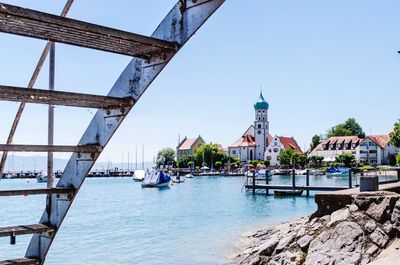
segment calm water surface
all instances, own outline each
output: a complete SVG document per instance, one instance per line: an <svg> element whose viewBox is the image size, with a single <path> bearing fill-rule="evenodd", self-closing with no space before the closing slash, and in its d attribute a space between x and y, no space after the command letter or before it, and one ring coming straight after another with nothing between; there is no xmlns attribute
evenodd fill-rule
<svg viewBox="0 0 400 265"><path fill-rule="evenodd" d="M239 177L196 177L164 189L142 189L140 184L127 178L87 179L81 189L53 244L46 261L47 265L114 264L228 264L233 252L238 250L243 235L271 224L311 214L316 208L313 197L277 198L271 196L259 195L253 196L240 191L246 179ZM45 196L31 196L27 197L1 197L0 216L0 226L37 223L44 208ZM31 236L19 236L16 245L9 245L9 238L0 238L0 260L11 258L23 257ZM0 189L29 188L45 187L46 184L38 183L34 180L2 180L0 184ZM320 178L312 178L311 184L315 183L329 185L345 185L349 180L338 178L334 179ZM291 183L291 177L273 176L273 183ZM303 176L297 176L298 185L305 181Z"/></svg>

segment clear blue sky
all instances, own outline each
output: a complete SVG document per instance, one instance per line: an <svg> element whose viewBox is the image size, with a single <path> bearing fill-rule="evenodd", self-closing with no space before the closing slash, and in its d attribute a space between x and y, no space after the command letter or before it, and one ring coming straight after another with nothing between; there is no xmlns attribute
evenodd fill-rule
<svg viewBox="0 0 400 265"><path fill-rule="evenodd" d="M121 161L123 151L125 160L129 149L133 159L135 145L145 145L145 160L151 160L162 147L176 147L178 135L192 137L201 134L205 140L220 143L224 146L232 144L254 120L253 103L257 100L261 83L266 100L270 103L269 117L271 133L295 137L302 148L309 145L312 135L325 133L328 128L350 117L356 118L367 133L386 134L392 129L394 123L400 116L399 100L400 96L400 56L396 52L400 47L400 1L345 0L323 1L315 0L299 1L277 0L228 0L178 54L150 87L121 126L101 156L100 161ZM129 61L130 57L57 44L56 65L56 89L87 93L106 94ZM68 16L78 19L142 34L149 36L177 0L119 1L90 1L76 0ZM45 42L6 34L0 34L0 84L26 86ZM56 107L56 144L76 144L93 115L94 110ZM15 143L46 144L47 106L28 105L16 136ZM58 14L66 1L13 0L5 2ZM1 118L0 141L4 143L17 107L16 103L0 102ZM48 73L46 64L35 87L48 88Z"/></svg>

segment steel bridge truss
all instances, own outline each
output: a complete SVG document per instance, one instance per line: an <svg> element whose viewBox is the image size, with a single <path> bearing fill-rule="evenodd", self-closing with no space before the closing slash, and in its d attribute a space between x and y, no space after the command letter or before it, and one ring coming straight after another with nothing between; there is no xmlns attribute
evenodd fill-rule
<svg viewBox="0 0 400 265"><path fill-rule="evenodd" d="M10 5L0 2L0 32L13 34L99 50L132 56L133 58L116 81L107 96L103 96L37 89L5 86L0 85L0 100L53 105L62 105L76 107L99 108L80 140L77 146L62 146L14 145L9 143L0 145L0 151L5 152L11 151L50 152L73 152L57 185L48 189L0 191L0 196L9 196L47 194L46 207L38 224L7 227L0 228L0 236L9 236L13 242L16 236L26 234L33 234L32 238L26 252L25 257L6 261L0 261L0 265L23 264L43 264L52 243L71 205L83 182L102 151L127 115L152 82L178 51L215 11L223 4L225 0L179 0L150 37L144 36L76 20Z"/></svg>

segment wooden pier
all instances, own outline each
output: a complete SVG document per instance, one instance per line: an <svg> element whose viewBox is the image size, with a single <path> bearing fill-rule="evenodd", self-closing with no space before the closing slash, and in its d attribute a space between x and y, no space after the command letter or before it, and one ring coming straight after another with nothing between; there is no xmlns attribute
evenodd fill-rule
<svg viewBox="0 0 400 265"><path fill-rule="evenodd" d="M344 186L310 186L309 184L310 174L308 170L305 176L306 180L306 185L296 185L296 177L294 169L291 176L292 178L292 184L290 185L269 184L269 180L267 176L264 178L257 178L254 173L253 176L248 176L245 183L244 187L247 191L251 191L253 195L260 190L265 191L268 196L269 194L269 190L283 190L285 191L302 190L306 191L306 196L310 196L310 191L337 191L351 189L359 186L352 183L352 174L349 170L348 185ZM400 182L400 170L397 170L397 180L393 180L380 182L380 184L387 184Z"/></svg>

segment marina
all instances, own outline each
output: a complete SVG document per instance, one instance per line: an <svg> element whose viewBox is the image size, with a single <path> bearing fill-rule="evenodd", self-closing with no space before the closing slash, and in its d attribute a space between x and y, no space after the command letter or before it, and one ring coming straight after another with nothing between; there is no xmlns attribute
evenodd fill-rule
<svg viewBox="0 0 400 265"><path fill-rule="evenodd" d="M92 178L86 180L79 194L79 200L72 206L70 215L59 232L58 237L49 253L46 264L53 265L110 264L110 260L116 264L131 264L132 259L137 264L147 264L151 265L172 264L182 265L225 264L229 262L232 254L240 250L242 236L266 225L310 214L316 209L314 199L305 197L276 199L270 196L253 196L240 191L245 179L244 177L224 177L216 176L196 177L185 179L185 183L172 185L168 188L142 189L140 183L127 178ZM8 218L0 218L0 226L7 227L17 224L32 224L39 218L39 210L43 208L44 195L8 197L2 198L3 205L0 209L0 215ZM29 236L17 236L16 245L9 246L9 237L0 238L0 255L5 259L23 255L30 238ZM17 179L15 180L3 180L0 189L12 190L17 189L43 189L47 184L32 181ZM287 212L279 211L283 207L288 208ZM20 208L17 213L15 207Z"/></svg>

